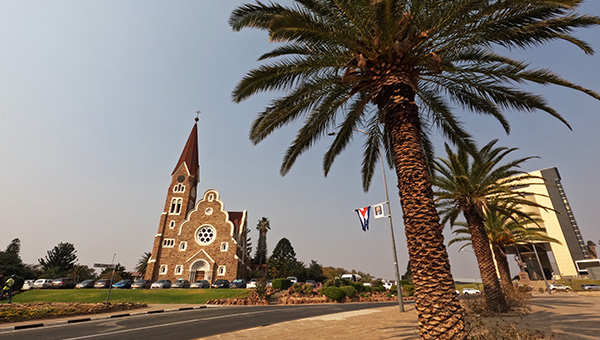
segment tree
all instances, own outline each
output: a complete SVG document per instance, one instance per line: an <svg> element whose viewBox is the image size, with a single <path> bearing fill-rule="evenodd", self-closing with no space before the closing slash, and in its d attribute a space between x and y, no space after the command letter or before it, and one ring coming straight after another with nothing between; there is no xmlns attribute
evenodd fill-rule
<svg viewBox="0 0 600 340"><path fill-rule="evenodd" d="M271 256L268 261L268 273L272 278L287 277L298 273L298 263L295 251L290 241L286 238L281 238L275 247Z"/></svg>
<svg viewBox="0 0 600 340"><path fill-rule="evenodd" d="M67 242L63 243L61 242L51 250L47 252L46 258L37 259L44 272L51 272L55 277L66 276L74 267L77 261L77 257L75 248L73 244Z"/></svg>
<svg viewBox="0 0 600 340"><path fill-rule="evenodd" d="M145 277L145 275L147 268L148 261L149 261L151 256L151 252L144 252L140 259L139 259L137 264L134 270L138 272L140 276Z"/></svg>
<svg viewBox="0 0 600 340"><path fill-rule="evenodd" d="M293 6L259 2L240 6L232 12L229 21L233 29L254 28L267 31L270 41L282 43L259 58L272 61L250 71L233 90L233 101L240 102L260 92L275 91L284 94L259 113L251 128L250 139L256 144L281 127L300 118L304 123L285 155L280 172L285 176L298 157L333 129L338 131L322 162L326 176L334 160L352 140L356 128L363 127L369 134L364 145L362 176L364 190L368 189L383 144L386 158L396 171L415 289L415 304L419 319L420 337L430 339L466 338L464 320L456 294L438 215L434 203L428 164L432 152L427 133L435 125L456 145L473 150L474 144L452 110L450 102L474 112L494 116L508 133L510 126L500 110L544 111L566 123L562 117L539 96L515 87L518 83L552 84L575 89L600 99L598 94L571 83L546 70L539 70L494 52L490 46L514 48L533 47L552 40L566 40L589 54L594 53L589 45L569 34L573 28L600 25L600 18L574 13L581 0L524 1L520 0L458 0L454 1L414 0L295 0ZM436 296L436 303L431 303L431 296Z"/></svg>
<svg viewBox="0 0 600 340"><path fill-rule="evenodd" d="M505 291L513 289L509 265L505 249L511 246L517 247L519 244L533 242L552 242L560 244L558 240L548 236L537 224L542 221L531 212L528 217L518 211L519 208L515 206L502 207L502 209L496 209L496 202L490 203L490 209L485 212L484 226L488 237L497 266L501 284ZM472 245L469 227L466 223L459 222L455 224L464 228L453 229L453 233L460 236L453 239L448 244L463 241L469 241L461 249L468 245Z"/></svg>
<svg viewBox="0 0 600 340"><path fill-rule="evenodd" d="M270 222L268 218L262 217L257 224L257 229L259 232L259 238L254 259L255 264L267 264L267 245L266 236L269 229L270 231Z"/></svg>
<svg viewBox="0 0 600 340"><path fill-rule="evenodd" d="M72 269L70 273L70 276L78 282L79 282L90 279L94 279L96 276L95 269L91 268L86 265L75 265Z"/></svg>
<svg viewBox="0 0 600 340"><path fill-rule="evenodd" d="M594 241L588 240L586 244L588 250L590 254L593 258L597 258L596 248L596 244L593 242Z"/></svg>
<svg viewBox="0 0 600 340"><path fill-rule="evenodd" d="M311 279L317 282L322 282L326 279L325 278L323 271L323 267L316 261L315 260L311 260L311 262L306 270L306 279Z"/></svg>
<svg viewBox="0 0 600 340"><path fill-rule="evenodd" d="M16 275L25 278L30 278L37 277L36 273L24 263L20 257L20 241L17 237L10 242L5 251L0 251L0 274L9 275L15 274Z"/></svg>
<svg viewBox="0 0 600 340"><path fill-rule="evenodd" d="M456 154L446 143L447 159L437 158L434 162L434 170L433 183L438 189L435 194L438 201L442 217L442 225L449 221L452 226L460 214L464 215L471 237L471 241L478 265L484 289L484 294L488 307L492 310L503 312L508 311L508 304L498 279L489 240L484 226L485 216L489 211L491 197L498 204L494 206L502 212L511 211L506 215L519 214L518 206L532 206L545 208L532 201L525 199L523 195L535 193L519 192L514 190L526 183L539 178L527 174L520 170L518 166L533 157L520 158L503 164L503 159L516 150L516 148L496 147L497 140L493 140L471 156L465 149L459 149Z"/></svg>
<svg viewBox="0 0 600 340"><path fill-rule="evenodd" d="M114 278L113 275L113 269L111 268L106 268L100 273L99 277L103 279L110 279L113 277L112 283L117 282L123 279L132 279L132 277L130 273L126 271L125 267L119 263L118 262L115 266L114 271Z"/></svg>

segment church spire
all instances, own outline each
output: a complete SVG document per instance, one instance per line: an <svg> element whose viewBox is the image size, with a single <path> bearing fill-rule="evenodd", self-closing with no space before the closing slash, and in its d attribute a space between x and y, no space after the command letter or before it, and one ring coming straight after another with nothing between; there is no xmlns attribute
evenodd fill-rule
<svg viewBox="0 0 600 340"><path fill-rule="evenodd" d="M173 171L172 175L185 163L191 176L196 179L196 182L200 181L198 177L199 171L198 146L198 134L197 127L198 117L196 117L194 125L181 155L174 170Z"/></svg>

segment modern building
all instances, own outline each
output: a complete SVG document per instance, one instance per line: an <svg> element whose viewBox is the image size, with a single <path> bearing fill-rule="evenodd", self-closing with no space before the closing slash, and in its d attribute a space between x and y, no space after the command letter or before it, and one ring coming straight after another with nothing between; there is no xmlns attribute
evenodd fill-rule
<svg viewBox="0 0 600 340"><path fill-rule="evenodd" d="M246 210L239 212L227 211L216 190L208 189L196 203L197 188L199 180L198 142L197 119L172 175L164 208L161 215L157 234L155 236L151 256L148 262L145 278L154 281L161 279L175 280L182 277L191 281L205 279L212 283L218 279L232 280L244 276L249 269L250 261L247 251L247 214Z"/></svg>
<svg viewBox="0 0 600 340"><path fill-rule="evenodd" d="M540 205L552 209L544 209L533 207L527 207L527 211L535 212L542 220L540 225L550 237L559 240L561 244L554 243L540 242L529 244L520 244L516 250L514 246L506 251L519 256L525 269L529 271L532 279L541 279L543 272L548 279L553 276L576 276L578 273L575 262L591 258L580 231L562 185L560 176L557 168L553 167L527 173L538 178L519 188L519 191L527 192L526 197ZM539 257L542 268L540 268L537 257Z"/></svg>

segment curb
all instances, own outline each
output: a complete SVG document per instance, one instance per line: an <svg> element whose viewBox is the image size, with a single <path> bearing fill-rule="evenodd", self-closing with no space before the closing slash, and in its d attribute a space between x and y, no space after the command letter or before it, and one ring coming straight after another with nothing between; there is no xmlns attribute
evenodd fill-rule
<svg viewBox="0 0 600 340"><path fill-rule="evenodd" d="M106 319L121 318L126 317L169 312L184 311L207 308L207 305L201 305L203 306L187 307L175 308L158 310L136 311L128 313L123 313L91 317L84 317L65 320L59 320L28 324L24 325L19 325L4 327L0 327L0 333L10 331L27 329L48 326L52 326L64 324L69 324Z"/></svg>

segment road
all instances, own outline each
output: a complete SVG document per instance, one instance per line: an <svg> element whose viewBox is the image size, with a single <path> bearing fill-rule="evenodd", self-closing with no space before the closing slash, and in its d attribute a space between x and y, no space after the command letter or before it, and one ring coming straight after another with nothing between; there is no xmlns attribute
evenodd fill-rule
<svg viewBox="0 0 600 340"><path fill-rule="evenodd" d="M287 321L308 317L364 309L395 305L395 302L387 303L364 303L342 304L264 306L225 307L211 308L155 314L149 314L113 319L106 319L70 324L65 324L13 331L0 333L0 339L5 340L13 339L24 340L36 339L53 340L114 339L118 338L127 339L171 339L175 340L192 339Z"/></svg>

